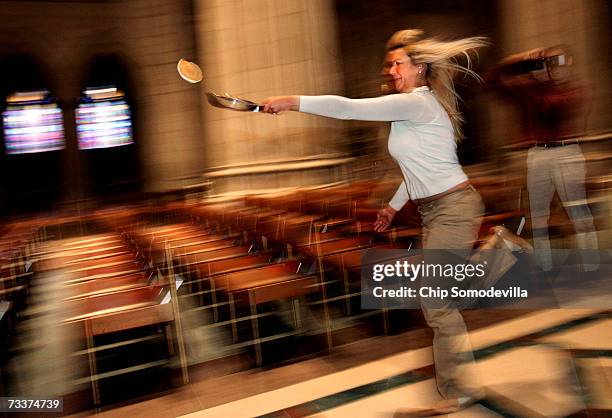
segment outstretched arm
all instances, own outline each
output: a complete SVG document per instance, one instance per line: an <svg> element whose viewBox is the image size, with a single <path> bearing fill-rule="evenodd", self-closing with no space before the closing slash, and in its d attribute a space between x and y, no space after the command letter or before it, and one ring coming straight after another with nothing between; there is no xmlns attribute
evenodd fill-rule
<svg viewBox="0 0 612 418"><path fill-rule="evenodd" d="M261 103L264 107L264 112L268 113L272 113L276 114L285 111L299 111L300 101L300 96L275 96L264 99Z"/></svg>
<svg viewBox="0 0 612 418"><path fill-rule="evenodd" d="M427 122L432 120L435 115L435 110L430 108L425 102L424 98L416 94L394 94L375 98L359 99L351 99L339 96L326 95L322 96L285 96L271 97L262 101L266 113L278 113L284 111L298 111L337 119L373 121L399 121L408 120L416 122Z"/></svg>

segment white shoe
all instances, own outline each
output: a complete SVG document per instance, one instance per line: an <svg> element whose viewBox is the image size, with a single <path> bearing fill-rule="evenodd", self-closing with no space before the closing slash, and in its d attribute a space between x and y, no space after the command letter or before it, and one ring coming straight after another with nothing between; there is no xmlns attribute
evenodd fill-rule
<svg viewBox="0 0 612 418"><path fill-rule="evenodd" d="M502 226L495 226L490 229L490 232L501 238L509 249L514 252L520 252L524 251L533 256L533 247L529 242L522 238L516 235L509 231L506 227Z"/></svg>

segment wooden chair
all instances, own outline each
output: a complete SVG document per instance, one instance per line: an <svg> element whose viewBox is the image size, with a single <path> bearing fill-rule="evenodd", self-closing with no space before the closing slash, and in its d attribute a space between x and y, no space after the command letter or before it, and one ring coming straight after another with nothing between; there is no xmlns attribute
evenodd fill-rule
<svg viewBox="0 0 612 418"><path fill-rule="evenodd" d="M319 291L320 287L318 274L304 274L299 271L300 263L296 260L288 262L275 264L264 267L242 270L220 275L214 277L215 287L228 295L230 303L231 321L233 333L237 334L237 322L242 321L250 321L253 339L242 343L242 345L254 345L255 349L256 362L259 366L263 363L262 350L262 343L280 339L300 332L299 316L294 305L294 313L296 321L296 331L261 337L258 319L262 316L258 314L257 306L263 303L277 300L291 298L295 301L297 297ZM236 314L236 307L238 303L247 304L249 311L249 316L238 318Z"/></svg>

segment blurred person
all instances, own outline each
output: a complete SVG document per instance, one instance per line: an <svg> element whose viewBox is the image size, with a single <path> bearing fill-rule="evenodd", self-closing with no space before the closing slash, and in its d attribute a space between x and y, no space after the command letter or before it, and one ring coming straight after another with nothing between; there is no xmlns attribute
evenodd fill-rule
<svg viewBox="0 0 612 418"><path fill-rule="evenodd" d="M553 263L548 231L551 203L556 191L575 229L577 246L581 250L598 250L598 241L592 215L588 206L585 188L585 160L576 136L584 131L586 118L585 106L586 98L585 88L578 83L572 70L573 58L565 47L557 46L548 48L539 48L509 56L503 60L493 72L495 77L522 104L527 116L526 133L532 144L527 156L527 180L536 263L543 272L551 272ZM592 252L587 255L583 252L584 271L597 270L599 261L597 255Z"/></svg>
<svg viewBox="0 0 612 418"><path fill-rule="evenodd" d="M433 39L421 39L422 30L404 30L395 33L387 43L383 72L396 94L364 99L353 99L337 96L285 96L271 97L262 101L265 112L276 114L285 111L295 111L339 119L392 122L387 149L401 168L404 180L387 206L379 211L374 226L377 232L386 231L397 213L410 199L416 204L422 216L424 249L443 249L461 253L464 260L472 250L481 224L484 208L481 197L471 185L458 160L457 143L462 136L461 125L464 121L458 107L458 99L453 80L458 73L478 79L478 75L471 70L469 52L487 44L485 38L475 37L444 42ZM473 364L474 360L464 320L458 309L447 306L432 308L422 303L423 312L428 325L434 329L433 347L437 387L444 400L431 408L414 412L421 415L447 414L460 410L483 398L484 392L477 379L460 379L459 366ZM464 57L468 61L465 66L458 63L457 57ZM499 235L508 235L507 230L500 230Z"/></svg>

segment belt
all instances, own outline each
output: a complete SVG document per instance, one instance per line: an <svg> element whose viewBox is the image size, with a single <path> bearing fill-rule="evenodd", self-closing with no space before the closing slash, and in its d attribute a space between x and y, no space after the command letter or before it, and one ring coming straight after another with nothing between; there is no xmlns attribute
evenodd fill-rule
<svg viewBox="0 0 612 418"><path fill-rule="evenodd" d="M535 142L534 146L537 147L547 148L560 147L570 145L579 144L579 141L574 139L571 139L567 140L550 141L544 142Z"/></svg>
<svg viewBox="0 0 612 418"><path fill-rule="evenodd" d="M413 203L419 206L430 203L456 192L462 191L470 188L474 189L472 185L467 181L464 182L444 192L435 195L420 199L413 199Z"/></svg>

